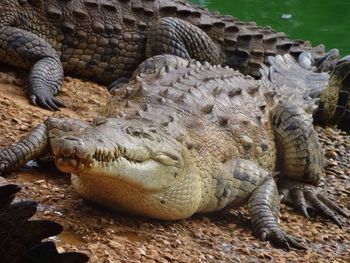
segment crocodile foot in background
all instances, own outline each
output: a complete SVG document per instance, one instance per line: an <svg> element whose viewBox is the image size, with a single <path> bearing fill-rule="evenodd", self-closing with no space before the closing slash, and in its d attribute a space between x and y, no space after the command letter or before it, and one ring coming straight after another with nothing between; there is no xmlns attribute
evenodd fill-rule
<svg viewBox="0 0 350 263"><path fill-rule="evenodd" d="M38 203L31 201L23 201L11 203L15 197L16 193L20 191L20 187L14 184L8 184L4 179L0 177L0 248L1 262L6 263L14 262L18 263L20 262L33 263L37 262L46 263L79 263L88 261L88 257L84 254L73 252L59 253L56 248L55 244L51 241L46 241L42 242L43 239L57 235L63 230L62 226L53 222L45 220L29 220L36 212Z"/></svg>
<svg viewBox="0 0 350 263"><path fill-rule="evenodd" d="M324 72L331 71L337 63L339 61L340 57L339 50L337 49L332 49L322 57L315 59L313 59L314 63L313 65L316 67L316 71L319 72Z"/></svg>
<svg viewBox="0 0 350 263"><path fill-rule="evenodd" d="M279 179L278 183L278 187L280 194L281 198L281 202L283 202L294 207L298 211L306 217L310 219L310 210L314 214L330 220L341 228L341 221L337 218L337 214L341 215L348 218L350 216L344 209L340 208L337 204L326 197L322 194L316 192L316 187L307 184L286 179Z"/></svg>
<svg viewBox="0 0 350 263"><path fill-rule="evenodd" d="M129 82L129 78L125 77L120 77L109 85L108 86L107 88L110 93L113 94L115 90L119 89L120 88L125 84Z"/></svg>
<svg viewBox="0 0 350 263"><path fill-rule="evenodd" d="M58 111L61 107L65 107L65 105L59 100L55 98L54 97L52 94L47 93L42 93L40 94L31 94L29 97L29 99L30 103L36 106L39 106L45 109L47 109L53 111Z"/></svg>

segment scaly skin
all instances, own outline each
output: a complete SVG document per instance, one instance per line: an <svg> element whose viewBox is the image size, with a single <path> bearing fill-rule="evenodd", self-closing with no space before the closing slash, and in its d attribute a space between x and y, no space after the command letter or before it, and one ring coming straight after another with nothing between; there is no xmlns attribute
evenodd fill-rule
<svg viewBox="0 0 350 263"><path fill-rule="evenodd" d="M316 113L314 117L317 122L323 124L329 124L336 125L343 130L350 131L350 73L349 75L350 67L350 57L348 56L342 59L337 63L332 72L332 76L333 76L330 80L326 90L323 91L320 95L320 104Z"/></svg>
<svg viewBox="0 0 350 263"><path fill-rule="evenodd" d="M49 118L19 142L2 151L0 157L3 173L32 158L50 152L54 157L56 165L63 172L72 173L72 185L82 197L115 210L166 220L186 219L195 213L210 212L247 203L255 233L262 240L269 240L277 246L288 249L292 247L300 249L305 248L300 241L284 232L278 225L279 198L277 185L271 175L276 169L281 171L278 182L283 199L290 202L306 216L309 208L340 225L335 213L347 214L331 201L314 193L314 189L324 172L322 152L309 115L303 111L315 109L313 100L307 101L306 92L302 91L292 98L287 94L291 87L286 83L285 88L263 79L259 81L228 68L195 62L190 63L180 58L165 55L149 59L141 65L132 81L116 91L117 95L105 110L106 117L96 117L93 124L70 119ZM35 149L26 146L33 143ZM268 69L261 72L268 75Z"/></svg>
<svg viewBox="0 0 350 263"><path fill-rule="evenodd" d="M180 56L187 59L191 58L216 64L223 63L255 76L259 75L259 69L269 55L290 53L296 56L308 49L316 60L326 55L322 46L313 48L308 42L289 40L283 33L275 32L267 27L258 27L254 22L242 22L230 16L222 16L216 13L211 13L202 8L183 1L163 0L114 0L110 1L82 0L61 1L55 0L44 1L40 0L0 0L0 62L22 68L30 71L27 88L29 98L32 103L56 111L62 104L52 96L59 91L64 73L90 79L107 85L118 86L126 81L139 64L147 57L159 54L168 53Z"/></svg>
<svg viewBox="0 0 350 263"><path fill-rule="evenodd" d="M88 261L88 257L82 253L72 252L59 253L56 248L55 244L51 241L41 241L52 236L58 235L63 229L61 225L47 220L29 220L36 212L38 203L31 201L21 201L12 203L13 200L20 187L16 185L7 183L5 179L0 176L0 247L1 261L5 263L14 262L60 262L64 263L73 262L79 263Z"/></svg>
<svg viewBox="0 0 350 263"><path fill-rule="evenodd" d="M301 91L308 93L311 98L319 100L316 110L313 115L314 123L325 125L338 125L338 127L346 131L350 131L350 57L348 56L341 59L334 66L331 72L327 73L316 73L308 72L300 68L300 66L290 61L289 56L281 59L280 55L275 57L269 57L268 59L270 67L263 66L264 68L264 72L261 77L267 81L271 81L275 87L280 86L286 83L297 88ZM289 92L291 96L295 96L296 90L292 89L293 90L282 92ZM303 52L300 57L304 56Z"/></svg>

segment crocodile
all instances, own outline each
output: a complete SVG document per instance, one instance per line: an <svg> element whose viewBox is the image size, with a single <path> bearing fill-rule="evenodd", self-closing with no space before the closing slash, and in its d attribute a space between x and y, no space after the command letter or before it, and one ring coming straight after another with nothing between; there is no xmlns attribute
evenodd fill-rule
<svg viewBox="0 0 350 263"><path fill-rule="evenodd" d="M269 74L276 71L262 70L266 77L259 80L243 75L229 67L213 66L208 63L190 62L181 58L168 55L154 56L142 63L131 81L116 91L112 100L103 110L104 116L97 116L92 123L75 119L50 117L36 127L18 142L0 151L0 174L19 167L29 160L51 153L58 169L71 175L71 181L76 191L84 198L111 209L163 220L175 220L187 218L196 213L205 213L238 206L247 203L254 231L261 240L269 241L277 247L303 249L305 243L281 229L278 223L280 197L308 218L310 209L341 226L337 214L349 217L348 213L316 190L324 171L322 151L312 124L311 114L315 107L315 100L308 96L309 92L300 91L300 95L290 96L290 86L268 81ZM293 61L287 57L278 57L284 64ZM316 77L315 81L319 81L319 75L310 74ZM279 170L277 177L271 176ZM292 85L299 85L297 80Z"/></svg>
<svg viewBox="0 0 350 263"><path fill-rule="evenodd" d="M290 53L296 56L305 51L310 51L319 66L327 64L325 61L337 62L338 52L325 53L323 46L312 47L309 42L300 40L291 40L283 33L274 31L269 27L259 27L253 22L243 22L231 16L224 16L181 0L72 0L68 1L58 0L18 0L12 1L0 0L0 62L29 71L26 91L31 103L52 110L57 110L64 105L53 96L59 91L64 74L87 78L111 87L116 87L125 82L140 63L148 57L165 53L179 56L187 59L192 58L203 62L207 61L213 64L224 64L235 68L246 74L258 76L260 66L266 62L267 56L279 54Z"/></svg>
<svg viewBox="0 0 350 263"><path fill-rule="evenodd" d="M53 241L41 241L52 236L58 235L63 229L60 224L46 220L29 219L36 213L38 203L33 201L22 201L12 202L16 194L22 189L18 185L9 183L2 177L0 177L0 248L1 262L5 263L24 262L28 263L43 262L41 263L49 262L72 263L70 262L82 263L88 261L88 257L84 254L76 252L67 252L59 253Z"/></svg>

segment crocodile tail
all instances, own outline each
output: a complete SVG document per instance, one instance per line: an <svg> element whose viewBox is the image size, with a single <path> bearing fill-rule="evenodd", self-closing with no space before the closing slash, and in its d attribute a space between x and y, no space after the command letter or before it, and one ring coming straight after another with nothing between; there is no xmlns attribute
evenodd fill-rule
<svg viewBox="0 0 350 263"><path fill-rule="evenodd" d="M4 178L0 177L0 248L1 262L58 262L87 262L88 258L84 254L76 253L59 253L56 248L54 242L42 242L42 240L51 236L58 235L63 229L61 225L47 220L29 220L36 212L38 203L31 201L12 202L16 194L21 188L13 184L8 184ZM77 261L70 261L64 260L69 257Z"/></svg>
<svg viewBox="0 0 350 263"><path fill-rule="evenodd" d="M284 102L290 102L298 106L311 115L316 111L320 98L320 94L327 88L329 77L328 73L315 73L309 70L302 68L291 55L287 54L282 56L280 55L273 57L272 56L268 57L269 66L263 65L260 70L262 82L267 86L267 90L265 96L268 99L275 105Z"/></svg>
<svg viewBox="0 0 350 263"><path fill-rule="evenodd" d="M289 53L296 57L302 52L306 51L310 51L315 59L325 56L325 51L323 45L312 47L310 42L301 40L290 40L284 33L275 31L268 27L257 26L255 22L243 22L234 17L221 15L217 12L210 12L205 8L191 4L185 1L174 1L166 0L152 1L140 0L131 2L131 4L139 2L138 7L142 4L145 6L158 3L157 10L161 17L172 16L177 17L190 22L196 25L204 31L216 42L222 47L226 55L226 65L238 69L243 73L251 75L256 77L260 77L259 68L265 63L268 56L272 56Z"/></svg>
<svg viewBox="0 0 350 263"><path fill-rule="evenodd" d="M349 124L350 120L350 58L346 57L340 60L336 65L333 71L329 73L319 73L304 69L289 55L287 54L282 56L268 57L269 66L263 65L260 71L262 77L262 81L266 83L269 88L269 94L273 94L274 103L278 103L282 101L291 101L313 115L314 122L324 125L337 125L344 130L350 130Z"/></svg>
<svg viewBox="0 0 350 263"><path fill-rule="evenodd" d="M326 124L336 125L343 130L350 131L350 57L348 56L338 61L338 62L330 73L330 77L329 84L325 90L320 94L320 103L318 109L314 115L315 121L321 124L328 125Z"/></svg>

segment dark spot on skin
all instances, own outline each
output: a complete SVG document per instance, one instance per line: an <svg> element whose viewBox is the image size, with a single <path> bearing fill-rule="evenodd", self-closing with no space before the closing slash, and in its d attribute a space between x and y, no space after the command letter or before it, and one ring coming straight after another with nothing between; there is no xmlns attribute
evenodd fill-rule
<svg viewBox="0 0 350 263"><path fill-rule="evenodd" d="M251 144L245 143L244 146L245 151L247 151L251 150L252 146Z"/></svg>
<svg viewBox="0 0 350 263"><path fill-rule="evenodd" d="M186 144L187 149L190 150L195 150L199 152L203 147L202 145L198 143L188 142Z"/></svg>
<svg viewBox="0 0 350 263"><path fill-rule="evenodd" d="M250 180L250 176L245 172L241 170L243 169L235 169L234 172L234 177L238 179L239 180L244 181L248 181Z"/></svg>
<svg viewBox="0 0 350 263"><path fill-rule="evenodd" d="M266 142L262 142L261 145L262 151L264 152L268 150L268 144Z"/></svg>

